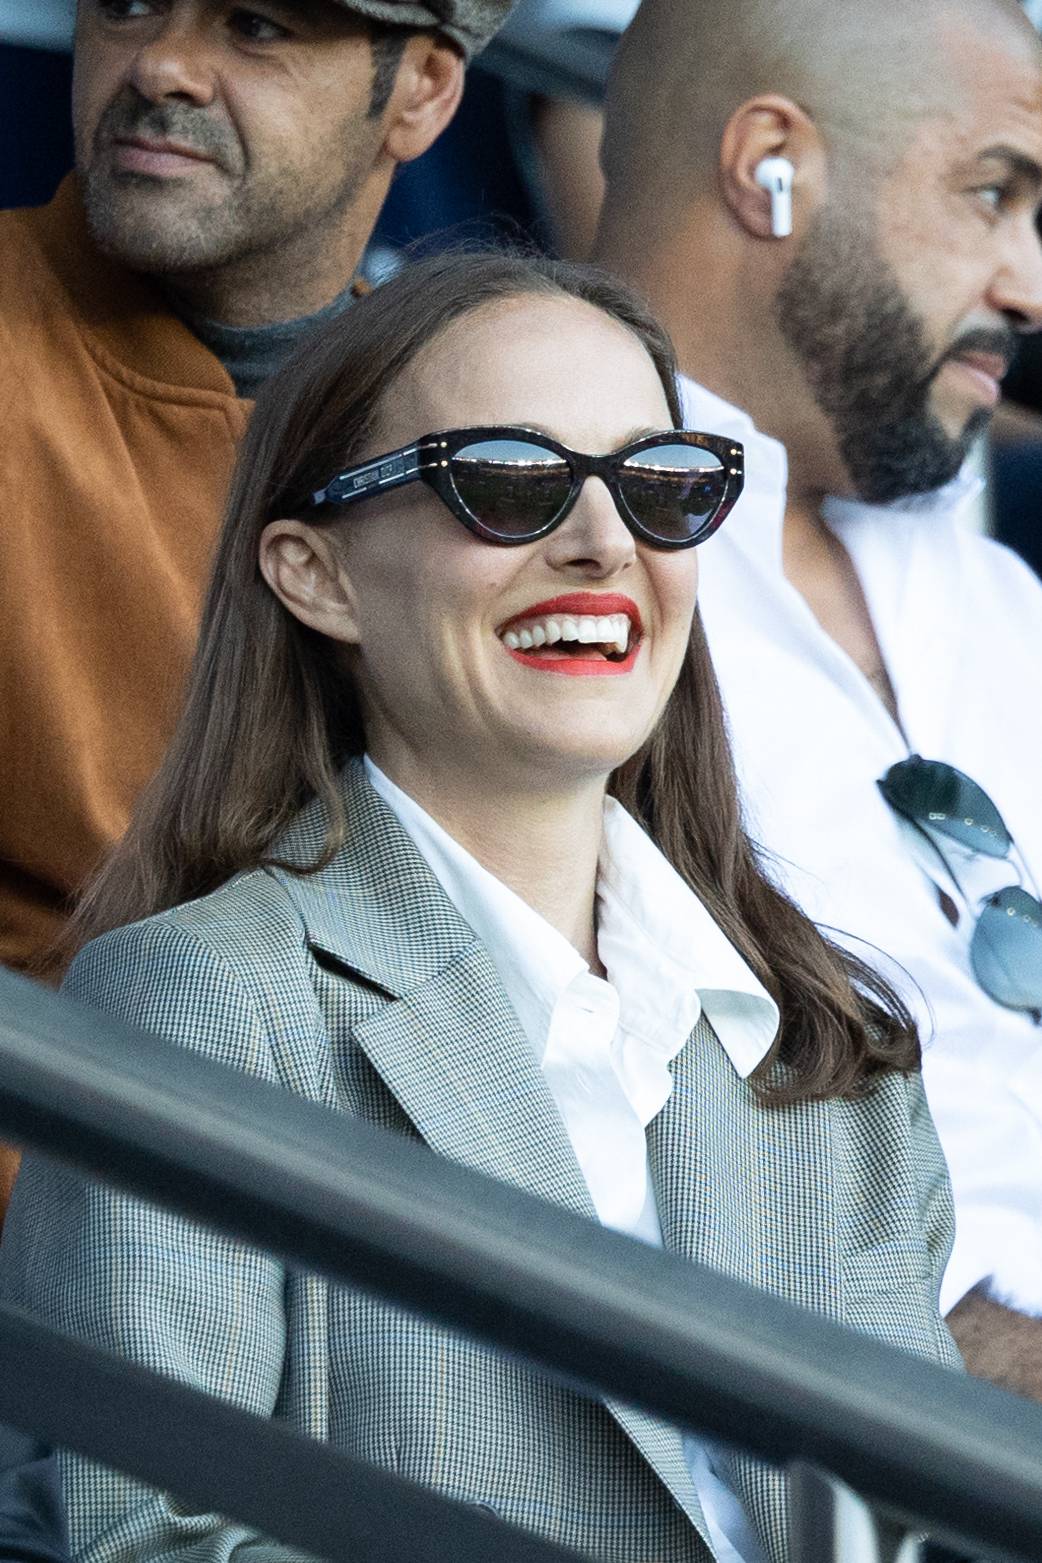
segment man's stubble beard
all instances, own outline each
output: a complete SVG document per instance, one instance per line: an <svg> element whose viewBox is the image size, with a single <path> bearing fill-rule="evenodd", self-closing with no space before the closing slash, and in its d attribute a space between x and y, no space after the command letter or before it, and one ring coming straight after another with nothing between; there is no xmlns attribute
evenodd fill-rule
<svg viewBox="0 0 1042 1563"><path fill-rule="evenodd" d="M958 436L948 434L930 404L931 387L944 358L931 349L924 325L903 294L895 275L868 234L844 225L827 209L818 214L789 267L774 305L781 331L801 362L814 398L834 430L839 452L857 494L864 502L882 504L939 489L958 474L972 445L986 427L992 411L984 407L972 415ZM987 335L989 345L1008 352L1007 336L1001 332Z"/></svg>
<svg viewBox="0 0 1042 1563"><path fill-rule="evenodd" d="M221 269L268 247L279 236L254 221L250 202L234 198L207 206L191 201L189 191L180 192L146 176L98 174L89 170L82 179L89 231L99 249L131 270L161 279Z"/></svg>
<svg viewBox="0 0 1042 1563"><path fill-rule="evenodd" d="M182 142L213 155L226 189L224 195L206 200L193 193L189 184L136 174L115 174L99 164L98 153L80 174L89 230L97 248L129 269L161 280L214 273L276 253L309 234L318 242L321 234L350 208L369 170L363 127L353 157L345 147L339 183L318 205L310 170L282 169L238 172L246 158L199 111L175 106L130 106L117 100L104 115L95 137L95 149L113 135L139 135Z"/></svg>

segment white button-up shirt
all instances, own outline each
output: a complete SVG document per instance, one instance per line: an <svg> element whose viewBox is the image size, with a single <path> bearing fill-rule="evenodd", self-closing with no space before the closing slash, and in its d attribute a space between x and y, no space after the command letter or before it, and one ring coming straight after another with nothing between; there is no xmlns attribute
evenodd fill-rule
<svg viewBox="0 0 1042 1563"><path fill-rule="evenodd" d="M659 1246L662 1240L644 1133L673 1090L669 1064L680 1051L704 1010L737 1072L747 1077L770 1051L780 1021L775 1003L701 903L643 831L615 800L607 799L597 887L597 948L608 979L599 978L563 935L482 866L367 758L368 779L401 822L449 897L488 950L556 1102L597 1213L604 1224ZM762 1550L739 1501L716 1473L710 1448L694 1438L684 1440L687 1459L719 1563L764 1563Z"/></svg>
<svg viewBox="0 0 1042 1563"><path fill-rule="evenodd" d="M940 1299L945 1312L982 1280L1001 1299L1026 1312L1042 1315L1042 1032L1026 1014L1005 1009L985 995L973 977L967 954L979 897L1019 878L1010 863L971 861L943 843L971 903L968 909L939 863L887 807L875 783L911 751L955 765L980 784L998 807L1036 883L1042 875L1042 585L1016 556L964 526L961 515L977 487L961 478L934 495L885 507L829 499L823 517L846 548L860 581L895 694L905 738L854 662L829 638L782 569L782 536L787 480L785 449L756 430L748 416L690 381L682 381L687 425L735 437L746 444L746 490L735 511L701 553L700 604L727 711L750 832L773 855L773 871L802 907L895 982L919 1019L925 1046L924 1075L929 1101L950 1166L957 1207L957 1240ZM954 928L939 905L938 887L952 895L962 915Z"/></svg>

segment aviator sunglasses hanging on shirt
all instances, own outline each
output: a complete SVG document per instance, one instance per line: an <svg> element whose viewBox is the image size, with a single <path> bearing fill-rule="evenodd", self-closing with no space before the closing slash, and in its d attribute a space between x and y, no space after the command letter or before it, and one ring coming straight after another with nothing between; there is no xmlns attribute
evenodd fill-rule
<svg viewBox="0 0 1042 1563"><path fill-rule="evenodd" d="M342 507L414 481L426 482L461 523L488 543L511 546L543 539L566 519L588 477L597 476L606 484L621 519L636 538L657 549L683 549L701 543L719 527L743 490L743 447L731 439L693 431L672 430L645 436L606 456L583 455L539 432L520 427L500 426L443 431L339 473L311 495L311 504Z"/></svg>
<svg viewBox="0 0 1042 1563"><path fill-rule="evenodd" d="M890 768L877 785L890 807L917 828L937 853L967 906L969 901L950 862L935 838L945 837L977 854L1008 861L1020 879L1031 876L1025 863L1023 876L1013 857L1016 846L997 808L979 784L951 765L914 755ZM970 961L978 984L990 997L1005 1007L1033 1012L1037 1024L1042 1020L1042 902L1020 883L996 891L981 900L970 944Z"/></svg>

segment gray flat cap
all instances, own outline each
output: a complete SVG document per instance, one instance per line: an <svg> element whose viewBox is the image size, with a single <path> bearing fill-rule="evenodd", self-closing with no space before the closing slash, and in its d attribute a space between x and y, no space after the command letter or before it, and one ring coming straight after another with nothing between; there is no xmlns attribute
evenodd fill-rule
<svg viewBox="0 0 1042 1563"><path fill-rule="evenodd" d="M368 19L437 32L454 41L468 59L483 48L506 19L514 4L514 0L335 0L345 9Z"/></svg>

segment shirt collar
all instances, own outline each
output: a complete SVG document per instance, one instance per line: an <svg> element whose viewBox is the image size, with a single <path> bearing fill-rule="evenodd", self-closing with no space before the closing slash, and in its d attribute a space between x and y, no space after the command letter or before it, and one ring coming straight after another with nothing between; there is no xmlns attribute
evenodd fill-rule
<svg viewBox="0 0 1042 1563"><path fill-rule="evenodd" d="M625 1028L671 1057L680 1049L704 1008L737 1072L746 1077L766 1056L777 1032L779 1015L774 1002L702 904L646 834L615 799L605 803L605 832L598 881L598 949L612 985L618 992ZM395 813L455 906L489 951L524 1030L541 1062L555 1004L576 978L588 972L588 964L557 930L484 868L366 756L365 769L372 786Z"/></svg>
<svg viewBox="0 0 1042 1563"><path fill-rule="evenodd" d="M397 816L453 904L489 951L513 1008L538 1059L542 1061L552 1012L562 993L579 976L588 971L588 965L571 944L537 912L487 870L406 793L390 780L366 755L364 761L366 775L376 791Z"/></svg>
<svg viewBox="0 0 1042 1563"><path fill-rule="evenodd" d="M622 995L627 1030L639 1032L650 1045L671 1035L670 1015L679 1017L684 1040L703 1010L739 1075L747 1076L762 1062L776 1037L780 1016L774 1001L702 903L646 833L614 798L605 800L605 831L598 882L599 921L598 949L606 970ZM691 1012L685 1012L690 994L696 997Z"/></svg>
<svg viewBox="0 0 1042 1563"><path fill-rule="evenodd" d="M768 541L779 569L782 563L781 544L789 465L784 445L758 430L747 412L731 404L688 377L680 375L679 388L685 411L685 421L708 432L716 432L740 441L745 449L743 498L754 496L767 503L743 508L741 500L728 529L732 536L741 536L759 552ZM831 528L845 537L890 517L913 517L931 521L951 517L978 497L984 484L969 464L950 482L928 493L908 496L885 505L873 505L856 498L829 496L823 502L822 515Z"/></svg>
<svg viewBox="0 0 1042 1563"><path fill-rule="evenodd" d="M953 516L978 497L984 486L983 479L967 465L949 482L937 489L921 494L910 495L884 505L871 505L854 498L827 496L822 505L822 514L832 528L839 531L887 516L923 518L932 521Z"/></svg>

